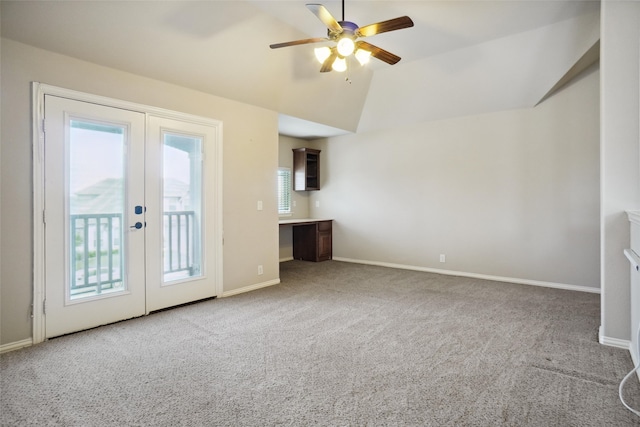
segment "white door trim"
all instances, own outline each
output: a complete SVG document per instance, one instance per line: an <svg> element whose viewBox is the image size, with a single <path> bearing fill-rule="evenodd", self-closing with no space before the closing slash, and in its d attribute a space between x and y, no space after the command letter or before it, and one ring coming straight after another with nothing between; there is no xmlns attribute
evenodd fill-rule
<svg viewBox="0 0 640 427"><path fill-rule="evenodd" d="M32 118L33 204L33 281L32 324L33 344L45 341L45 261L45 253L44 180L44 95L51 95L139 112L144 114L162 117L214 127L216 135L215 154L216 160L215 183L208 183L215 186L215 221L212 225L215 229L215 269L216 295L223 296L223 253L222 188L223 145L222 132L223 126L222 121L105 97L53 86L37 82L32 82Z"/></svg>

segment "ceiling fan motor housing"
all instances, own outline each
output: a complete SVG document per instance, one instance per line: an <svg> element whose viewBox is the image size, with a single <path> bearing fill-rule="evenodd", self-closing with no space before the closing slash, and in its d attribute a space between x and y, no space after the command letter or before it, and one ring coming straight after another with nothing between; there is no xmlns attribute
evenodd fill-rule
<svg viewBox="0 0 640 427"><path fill-rule="evenodd" d="M355 38L355 33L359 27L355 23L348 21L339 21L338 24L342 27L343 31L341 32L335 32L328 28L328 34L329 38L334 39L334 40L340 38L340 36L347 36Z"/></svg>

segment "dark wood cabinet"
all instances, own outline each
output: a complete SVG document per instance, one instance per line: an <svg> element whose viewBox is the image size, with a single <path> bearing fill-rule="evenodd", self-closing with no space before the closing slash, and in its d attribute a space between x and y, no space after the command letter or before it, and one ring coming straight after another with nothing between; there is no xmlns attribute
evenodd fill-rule
<svg viewBox="0 0 640 427"><path fill-rule="evenodd" d="M332 221L323 221L318 223L317 242L318 261L328 260L332 259Z"/></svg>
<svg viewBox="0 0 640 427"><path fill-rule="evenodd" d="M321 221L295 224L292 231L293 235L293 259L318 262L332 259L332 220Z"/></svg>
<svg viewBox="0 0 640 427"><path fill-rule="evenodd" d="M321 150L306 148L298 148L293 150L294 190L299 191L320 190L320 154Z"/></svg>

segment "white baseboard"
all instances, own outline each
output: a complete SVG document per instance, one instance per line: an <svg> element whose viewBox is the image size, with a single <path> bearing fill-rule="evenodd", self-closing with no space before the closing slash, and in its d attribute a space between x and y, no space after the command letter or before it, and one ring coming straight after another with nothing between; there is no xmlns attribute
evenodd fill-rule
<svg viewBox="0 0 640 427"><path fill-rule="evenodd" d="M636 355L632 347L632 342L629 340L623 340L614 338L606 337L602 335L602 326L600 326L599 331L599 342L604 345L607 345L628 350L630 354L632 361L634 367L637 367L639 363L639 357L640 355ZM640 371L636 370L636 377L640 382ZM625 347L625 343L627 344Z"/></svg>
<svg viewBox="0 0 640 427"><path fill-rule="evenodd" d="M279 262L283 262L295 260L294 259L291 255L291 257L280 258L279 261Z"/></svg>
<svg viewBox="0 0 640 427"><path fill-rule="evenodd" d="M222 297L226 297L243 293L278 284L280 283L280 278L268 281L229 291L222 293ZM0 354L20 349L26 347L32 346L33 342L32 338L28 338L23 340L11 343L0 345Z"/></svg>
<svg viewBox="0 0 640 427"><path fill-rule="evenodd" d="M0 345L0 354L16 350L33 345L33 340L30 338L11 343Z"/></svg>
<svg viewBox="0 0 640 427"><path fill-rule="evenodd" d="M274 279L269 281L263 282L233 290L223 292L222 295L223 298L251 291L278 284L280 283L280 278Z"/></svg>
<svg viewBox="0 0 640 427"><path fill-rule="evenodd" d="M630 350L631 342L628 340L626 340L615 338L604 336L602 332L602 326L600 326L599 331L599 343L605 345L620 348L627 350ZM633 353L632 356L633 359Z"/></svg>
<svg viewBox="0 0 640 427"><path fill-rule="evenodd" d="M600 294L600 289L598 288L558 283L515 278L480 274L457 271L438 269L416 266L400 264L373 261L359 260L347 258L333 257L333 260L337 261L364 264L403 269L426 272L455 276L467 277L495 281L529 285L584 292Z"/></svg>

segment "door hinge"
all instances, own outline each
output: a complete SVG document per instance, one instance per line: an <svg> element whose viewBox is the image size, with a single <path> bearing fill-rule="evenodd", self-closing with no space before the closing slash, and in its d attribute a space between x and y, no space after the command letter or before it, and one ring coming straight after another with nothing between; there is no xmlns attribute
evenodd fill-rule
<svg viewBox="0 0 640 427"><path fill-rule="evenodd" d="M42 212L42 221L45 225L46 223L46 212L44 209Z"/></svg>
<svg viewBox="0 0 640 427"><path fill-rule="evenodd" d="M42 132L43 134L46 133L46 119L42 119Z"/></svg>
<svg viewBox="0 0 640 427"><path fill-rule="evenodd" d="M43 300L43 314L46 315L46 300L47 299Z"/></svg>

